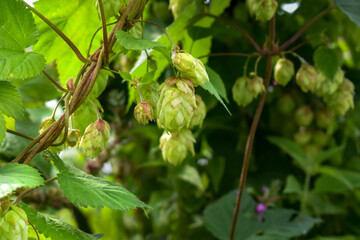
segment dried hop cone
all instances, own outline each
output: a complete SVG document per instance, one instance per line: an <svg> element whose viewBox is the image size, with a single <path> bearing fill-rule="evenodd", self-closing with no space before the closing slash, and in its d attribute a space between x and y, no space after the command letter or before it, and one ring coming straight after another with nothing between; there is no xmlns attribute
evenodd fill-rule
<svg viewBox="0 0 360 240"><path fill-rule="evenodd" d="M274 70L274 78L277 83L282 86L286 86L290 80L291 80L294 75L294 66L293 62L285 58L280 58L276 63Z"/></svg>
<svg viewBox="0 0 360 240"><path fill-rule="evenodd" d="M81 133L80 130L76 129L72 129L68 131L67 142L70 147L76 147L80 141L81 137Z"/></svg>
<svg viewBox="0 0 360 240"><path fill-rule="evenodd" d="M257 0L257 5L255 5L256 11L255 10L256 19L263 22L268 21L273 17L277 10L278 4L276 0Z"/></svg>
<svg viewBox="0 0 360 240"><path fill-rule="evenodd" d="M83 148L85 153L86 157L96 157L106 146L110 136L110 132L111 130L109 124L105 121L101 119L98 119L93 123L88 126L85 130L83 137L81 138L80 147L81 148Z"/></svg>
<svg viewBox="0 0 360 240"><path fill-rule="evenodd" d="M262 78L258 76L254 73L250 73L251 78L249 82L248 83L248 88L254 97L255 98L257 98L259 94L263 93L265 91L265 87L263 83L263 78Z"/></svg>
<svg viewBox="0 0 360 240"><path fill-rule="evenodd" d="M303 92L307 92L310 90L311 90L315 89L317 80L317 73L316 69L312 66L306 63L303 63L299 69L296 75L296 81L297 83L300 87Z"/></svg>
<svg viewBox="0 0 360 240"><path fill-rule="evenodd" d="M154 119L154 110L152 104L153 103L149 100L143 100L137 104L134 110L134 115L137 121L141 124L146 124L150 121L153 121Z"/></svg>
<svg viewBox="0 0 360 240"><path fill-rule="evenodd" d="M195 128L193 127L197 126L201 127L204 120L206 116L207 111L206 106L201 97L201 96L196 94L196 103L197 107L194 112L194 114L191 120L190 124L190 128Z"/></svg>
<svg viewBox="0 0 360 240"><path fill-rule="evenodd" d="M187 129L183 129L178 132L169 133L165 131L164 132L160 139L160 143L159 148L161 149L164 160L169 162L175 166L181 163L186 157L188 149L193 155L195 154L194 147L195 140L193 136L191 131Z"/></svg>
<svg viewBox="0 0 360 240"><path fill-rule="evenodd" d="M232 89L233 97L234 101L240 106L247 106L253 99L254 98L252 93L249 89L248 85L250 80L248 77L244 76L243 77L239 77L236 81Z"/></svg>
<svg viewBox="0 0 360 240"><path fill-rule="evenodd" d="M185 78L190 79L195 87L199 86L204 86L208 81L209 83L209 78L204 65L203 64L199 59L195 58L190 54L185 52L180 52L178 53L174 53L172 56L172 62L174 66L180 73L181 77Z"/></svg>
<svg viewBox="0 0 360 240"><path fill-rule="evenodd" d="M193 87L191 81L174 77L173 77L165 80L165 81L160 87L160 98L157 104L157 119L158 125L166 130L171 132L178 131L185 127L186 128L190 127L190 122L196 108L196 100Z"/></svg>
<svg viewBox="0 0 360 240"><path fill-rule="evenodd" d="M12 205L9 209L4 212L0 211L0 236L1 240L19 240L28 239L28 227L27 216L25 212L20 208L14 205Z"/></svg>

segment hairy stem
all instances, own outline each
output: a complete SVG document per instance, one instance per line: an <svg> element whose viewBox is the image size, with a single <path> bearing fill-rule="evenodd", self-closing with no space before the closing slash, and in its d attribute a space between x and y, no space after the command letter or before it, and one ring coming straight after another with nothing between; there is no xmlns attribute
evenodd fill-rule
<svg viewBox="0 0 360 240"><path fill-rule="evenodd" d="M90 60L85 58L81 53L80 51L70 39L58 28L48 19L38 11L34 8L32 7L24 1L22 2L33 12L47 24L49 25L49 27L53 29L69 46L74 52L80 61L87 63L91 62Z"/></svg>
<svg viewBox="0 0 360 240"><path fill-rule="evenodd" d="M60 90L64 92L68 92L68 90L62 87L60 83L59 83L55 80L44 70L42 70L42 72L54 85L56 87Z"/></svg>

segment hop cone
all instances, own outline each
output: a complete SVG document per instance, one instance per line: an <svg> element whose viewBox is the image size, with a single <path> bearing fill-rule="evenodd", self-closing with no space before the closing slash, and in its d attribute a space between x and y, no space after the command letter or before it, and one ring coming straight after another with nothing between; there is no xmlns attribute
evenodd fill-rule
<svg viewBox="0 0 360 240"><path fill-rule="evenodd" d="M52 117L47 117L49 118L44 119L41 124L39 131L39 134L41 134L47 129L51 127L55 121L56 120ZM62 144L62 145L54 147L50 147L49 150L56 152L60 152L61 151L66 147L65 144ZM54 143L56 143L62 140L64 136L64 130L63 130L57 139Z"/></svg>
<svg viewBox="0 0 360 240"><path fill-rule="evenodd" d="M190 124L190 128L195 128L193 127L197 126L201 127L204 120L206 116L206 112L207 112L206 106L202 99L200 95L196 95L196 103L197 107L194 112L194 114L191 120Z"/></svg>
<svg viewBox="0 0 360 240"><path fill-rule="evenodd" d="M295 119L296 123L300 126L308 126L312 123L314 116L314 114L312 110L309 106L305 105L302 105L296 110L295 115Z"/></svg>
<svg viewBox="0 0 360 240"><path fill-rule="evenodd" d="M106 121L99 119L93 123L88 126L85 130L83 137L81 138L80 147L81 148L83 148L85 153L86 157L96 157L106 146L110 136L110 132L111 130L109 125Z"/></svg>
<svg viewBox="0 0 360 240"><path fill-rule="evenodd" d="M181 52L179 53L173 54L172 59L173 64L176 69L180 72L181 77L185 78L190 79L195 87L199 86L204 86L205 83L209 81L209 78L206 71L205 67L202 62L198 59L193 57L190 53Z"/></svg>
<svg viewBox="0 0 360 240"><path fill-rule="evenodd" d="M310 90L315 89L316 85L317 73L316 69L312 66L308 64L304 63L303 63L298 71L296 75L296 80L297 84L298 84L303 92L307 92Z"/></svg>
<svg viewBox="0 0 360 240"><path fill-rule="evenodd" d="M256 6L256 12L255 10L256 19L263 22L269 21L274 15L276 12L278 5L277 1L275 0L257 0L258 4Z"/></svg>
<svg viewBox="0 0 360 240"><path fill-rule="evenodd" d="M237 79L232 89L233 97L234 101L240 106L247 106L253 99L253 95L248 86L250 80L248 77L244 76Z"/></svg>
<svg viewBox="0 0 360 240"><path fill-rule="evenodd" d="M188 149L193 155L195 154L193 145L195 141L191 131L187 129L182 129L181 131L177 132L170 133L164 132L160 139L160 143L159 148L161 149L164 160L169 162L175 166L181 163L185 159L187 154Z"/></svg>
<svg viewBox="0 0 360 240"><path fill-rule="evenodd" d="M325 99L327 103L329 108L337 115L341 116L345 115L347 111L351 108L354 108L354 86L352 82L350 80L346 79L339 87L337 91L332 95Z"/></svg>
<svg viewBox="0 0 360 240"><path fill-rule="evenodd" d="M28 229L27 216L25 212L20 208L14 205L12 205L9 210L5 211L3 214L0 208L0 239L3 240L27 240L28 238Z"/></svg>
<svg viewBox="0 0 360 240"><path fill-rule="evenodd" d="M286 86L290 80L291 80L294 75L294 64L289 60L285 58L280 58L276 63L274 71L274 78L277 83L282 86Z"/></svg>
<svg viewBox="0 0 360 240"><path fill-rule="evenodd" d="M149 100L145 100L138 103L134 110L134 115L137 121L141 124L146 124L150 121L154 120L154 110Z"/></svg>
<svg viewBox="0 0 360 240"><path fill-rule="evenodd" d="M81 137L81 133L80 130L76 129L73 129L69 130L67 138L67 142L70 147L75 147L77 146L79 142Z"/></svg>
<svg viewBox="0 0 360 240"><path fill-rule="evenodd" d="M257 98L259 94L263 93L265 91L265 87L263 83L263 78L262 78L258 76L253 73L252 72L252 76L249 82L248 83L248 88L255 99L256 98Z"/></svg>
<svg viewBox="0 0 360 240"><path fill-rule="evenodd" d="M190 81L182 79L176 78L168 78L160 87L160 98L157 104L157 117L158 125L166 130L171 132L178 131L185 127L187 128L190 126L190 122L196 108L196 100L193 87Z"/></svg>
<svg viewBox="0 0 360 240"><path fill-rule="evenodd" d="M187 6L191 3L191 0L170 0L169 5L169 10L170 8L174 17L175 20L178 16L185 8Z"/></svg>
<svg viewBox="0 0 360 240"><path fill-rule="evenodd" d="M334 79L332 80L328 78L321 72L318 75L318 77L315 91L313 92L319 96L325 97L334 93L342 82L343 82L344 78L344 72L340 69L339 69L334 77Z"/></svg>

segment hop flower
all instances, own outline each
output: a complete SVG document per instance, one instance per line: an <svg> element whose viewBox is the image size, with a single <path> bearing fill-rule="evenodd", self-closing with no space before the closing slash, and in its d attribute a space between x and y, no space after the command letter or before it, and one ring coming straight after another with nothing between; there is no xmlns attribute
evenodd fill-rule
<svg viewBox="0 0 360 240"><path fill-rule="evenodd" d="M196 108L196 100L193 87L191 81L185 79L181 79L173 77L166 79L164 83L160 87L160 98L157 104L157 118L158 125L166 130L171 132L178 131L185 127L187 128L190 126L190 122Z"/></svg>
<svg viewBox="0 0 360 240"><path fill-rule="evenodd" d="M205 67L202 62L198 59L193 57L191 54L184 52L181 52L173 54L172 58L172 62L174 66L180 73L181 77L185 78L190 79L195 87L199 86L204 86L205 83L209 81L209 78L206 71Z"/></svg>
<svg viewBox="0 0 360 240"><path fill-rule="evenodd" d="M150 105L151 101L149 100L145 100L138 103L134 110L134 115L137 121L141 124L146 124L150 121L154 120L154 110L151 104Z"/></svg>
<svg viewBox="0 0 360 240"><path fill-rule="evenodd" d="M81 133L80 130L76 129L73 129L69 130L67 138L67 142L70 147L75 147L77 146L79 142L81 137Z"/></svg>
<svg viewBox="0 0 360 240"><path fill-rule="evenodd" d="M256 20L262 21L263 22L268 21L273 17L276 12L278 5L277 1L275 0L258 0L251 4L254 6L252 6L253 10L251 11L254 11L256 16Z"/></svg>
<svg viewBox="0 0 360 240"><path fill-rule="evenodd" d="M206 112L207 112L206 106L202 99L200 95L196 95L196 103L197 107L194 112L194 114L191 120L189 128L194 128L195 126L199 126L201 127L204 120L206 116Z"/></svg>
<svg viewBox="0 0 360 240"><path fill-rule="evenodd" d="M247 106L253 99L253 95L251 91L249 90L248 85L250 80L248 77L244 76L243 77L239 77L236 81L232 89L233 97L234 101L240 106Z"/></svg>
<svg viewBox="0 0 360 240"><path fill-rule="evenodd" d="M187 129L183 129L178 132L169 133L165 131L164 132L160 139L160 143L159 148L161 149L164 160L169 162L175 166L181 163L185 159L187 154L187 149L194 155L195 153L193 144L196 142L193 136L191 131Z"/></svg>
<svg viewBox="0 0 360 240"><path fill-rule="evenodd" d="M101 119L98 119L93 123L88 126L85 130L83 137L81 138L80 147L81 148L83 148L85 153L86 157L96 157L106 146L110 136L110 132L111 130L109 124L105 121Z"/></svg>
<svg viewBox="0 0 360 240"><path fill-rule="evenodd" d="M294 75L294 64L289 60L285 58L280 58L276 63L274 71L274 78L277 83L282 86L286 86L290 80L291 80Z"/></svg>
<svg viewBox="0 0 360 240"><path fill-rule="evenodd" d="M296 75L296 81L302 90L302 91L307 92L310 90L315 89L317 76L317 72L315 68L309 64L303 63L298 71Z"/></svg>
<svg viewBox="0 0 360 240"><path fill-rule="evenodd" d="M248 88L251 93L255 99L256 98L257 98L259 94L263 93L265 90L265 88L263 82L263 78L262 78L258 76L254 74L256 73L250 73L251 78L249 82L248 83Z"/></svg>
<svg viewBox="0 0 360 240"><path fill-rule="evenodd" d="M0 235L2 240L11 240L20 239L18 240L28 239L28 229L27 216L25 212L20 208L14 205L12 205L9 210L8 210L3 213L2 212L0 207Z"/></svg>
<svg viewBox="0 0 360 240"><path fill-rule="evenodd" d="M300 126L308 126L311 124L314 117L314 114L312 110L309 106L305 105L302 105L296 110L295 115L295 119L296 123Z"/></svg>

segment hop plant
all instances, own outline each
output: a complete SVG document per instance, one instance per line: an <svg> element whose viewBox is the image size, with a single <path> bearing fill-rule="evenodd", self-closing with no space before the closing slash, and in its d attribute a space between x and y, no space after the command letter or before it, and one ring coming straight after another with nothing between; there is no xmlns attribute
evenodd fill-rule
<svg viewBox="0 0 360 240"><path fill-rule="evenodd" d="M185 78L190 79L195 87L199 86L204 86L208 81L209 83L209 78L207 74L206 69L202 62L198 59L193 57L191 54L184 52L180 52L178 53L174 53L172 56L172 62L174 66L180 73L181 77Z"/></svg>
<svg viewBox="0 0 360 240"><path fill-rule="evenodd" d="M69 130L67 138L67 142L70 147L76 147L80 141L81 138L81 134L80 130L76 129L72 129L70 130Z"/></svg>
<svg viewBox="0 0 360 240"><path fill-rule="evenodd" d="M255 99L256 98L257 98L259 94L263 93L265 91L265 87L263 83L263 78L262 78L258 76L254 73L250 73L251 78L249 82L248 83L248 88L251 93Z"/></svg>
<svg viewBox="0 0 360 240"><path fill-rule="evenodd" d="M164 132L160 139L160 143L159 148L161 149L163 158L164 160L169 162L175 166L182 163L182 162L186 157L188 149L193 155L195 154L194 147L195 140L193 136L191 131L187 129L183 129L178 132L169 133L165 131Z"/></svg>
<svg viewBox="0 0 360 240"><path fill-rule="evenodd" d="M309 106L305 105L301 105L295 112L295 119L296 123L300 126L308 126L312 123L314 116L314 114L312 110Z"/></svg>
<svg viewBox="0 0 360 240"><path fill-rule="evenodd" d="M1 240L23 240L28 239L28 229L27 216L25 212L20 208L14 205L11 205L10 209L3 211L0 207L0 236Z"/></svg>
<svg viewBox="0 0 360 240"><path fill-rule="evenodd" d="M234 85L232 89L233 98L236 103L240 106L247 106L253 99L254 98L253 95L248 86L249 84L250 79L248 77L244 76L242 77L240 77L236 80Z"/></svg>
<svg viewBox="0 0 360 240"><path fill-rule="evenodd" d="M194 114L191 120L189 128L193 128L196 126L197 126L201 127L206 116L206 112L207 112L205 103L203 101L201 97L201 96L196 94L196 103L197 107L194 112Z"/></svg>
<svg viewBox="0 0 360 240"><path fill-rule="evenodd" d="M109 124L105 121L101 119L98 119L93 123L88 126L85 130L84 134L81 139L80 144L80 148L84 148L85 156L88 157L96 157L106 146L110 136L110 132L111 130Z"/></svg>
<svg viewBox="0 0 360 240"><path fill-rule="evenodd" d="M134 115L137 121L141 124L146 124L150 121L153 121L154 119L154 110L151 104L151 101L149 100L145 100L138 103L134 110Z"/></svg>
<svg viewBox="0 0 360 240"><path fill-rule="evenodd" d="M312 66L306 63L303 63L299 69L296 75L296 81L297 83L300 87L303 92L307 92L310 90L315 89L316 85L317 73L316 69Z"/></svg>
<svg viewBox="0 0 360 240"><path fill-rule="evenodd" d="M282 86L286 86L290 80L291 80L294 75L294 64L289 60L285 58L280 58L276 63L274 71L274 78L277 83Z"/></svg>
<svg viewBox="0 0 360 240"><path fill-rule="evenodd" d="M196 107L196 100L193 87L191 81L174 77L165 80L165 81L160 87L160 98L157 104L157 121L159 126L167 131L173 132L178 131L185 127L186 128L190 127L190 122L194 114Z"/></svg>

